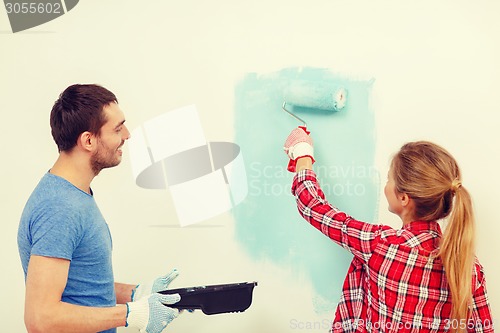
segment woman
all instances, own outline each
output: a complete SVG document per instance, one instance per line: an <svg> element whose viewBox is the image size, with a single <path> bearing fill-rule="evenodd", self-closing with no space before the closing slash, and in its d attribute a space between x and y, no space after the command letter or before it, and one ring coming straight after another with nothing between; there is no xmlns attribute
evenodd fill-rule
<svg viewBox="0 0 500 333"><path fill-rule="evenodd" d="M292 191L296 198L299 212L308 222L354 255L343 286L342 296L337 308L331 332L494 332L487 296L483 269L474 254L474 219L470 195L462 184L460 171L454 158L444 149L430 142L416 142L405 144L393 158L384 191L389 205L389 210L401 218L403 225L398 231L388 226L365 223L356 220L327 202L312 169L314 161L312 140L304 130L297 128L291 132L285 143L285 151L291 159L289 170L297 172L293 180ZM447 227L443 235L437 221L448 217Z"/></svg>

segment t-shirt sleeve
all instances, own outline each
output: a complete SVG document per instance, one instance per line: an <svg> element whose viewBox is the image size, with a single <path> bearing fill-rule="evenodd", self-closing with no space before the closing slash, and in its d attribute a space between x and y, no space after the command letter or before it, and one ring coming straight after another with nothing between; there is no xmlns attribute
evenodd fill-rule
<svg viewBox="0 0 500 333"><path fill-rule="evenodd" d="M32 244L31 255L37 255L72 260L73 253L81 239L81 229L78 223L78 219L73 216L74 212L69 209L65 209L59 207L57 208L47 209L40 213L31 223L31 240Z"/></svg>

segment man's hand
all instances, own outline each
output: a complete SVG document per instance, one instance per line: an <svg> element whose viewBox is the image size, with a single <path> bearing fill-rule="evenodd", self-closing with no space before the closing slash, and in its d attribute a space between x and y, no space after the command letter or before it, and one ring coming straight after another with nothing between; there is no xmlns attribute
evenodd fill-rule
<svg viewBox="0 0 500 333"><path fill-rule="evenodd" d="M170 305L176 303L181 299L179 294L164 295L156 293L153 293L134 302L127 303L127 313L126 326L134 327L139 329L141 333L161 333L179 314L179 310L165 306L164 304Z"/></svg>
<svg viewBox="0 0 500 333"><path fill-rule="evenodd" d="M142 283L138 285L135 289L132 294L131 300L134 301L140 300L140 299L153 293L156 293L167 289L172 280L176 278L179 274L178 269L173 269L171 272L165 275L161 276L154 280L148 283Z"/></svg>

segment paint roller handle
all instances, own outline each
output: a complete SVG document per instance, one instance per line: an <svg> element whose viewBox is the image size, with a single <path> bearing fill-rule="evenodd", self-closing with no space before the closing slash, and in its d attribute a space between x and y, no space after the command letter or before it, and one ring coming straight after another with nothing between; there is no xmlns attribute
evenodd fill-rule
<svg viewBox="0 0 500 333"><path fill-rule="evenodd" d="M300 126L291 131L285 142L284 149L290 159L288 165L287 170L291 172L295 172L296 168L297 160L303 157L310 157L313 164L314 162L313 141L309 134L311 133L303 126Z"/></svg>
<svg viewBox="0 0 500 333"><path fill-rule="evenodd" d="M306 132L307 135L310 135L310 130L309 132L305 126L299 126L298 128L302 129L305 133Z"/></svg>

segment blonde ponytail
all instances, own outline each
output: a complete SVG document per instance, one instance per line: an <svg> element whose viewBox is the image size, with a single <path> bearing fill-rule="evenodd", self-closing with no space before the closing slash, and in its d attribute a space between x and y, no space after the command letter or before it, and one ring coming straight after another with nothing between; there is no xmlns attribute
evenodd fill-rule
<svg viewBox="0 0 500 333"><path fill-rule="evenodd" d="M475 258L475 223L473 214L472 201L468 191L463 186L456 189L452 211L448 219L447 225L441 243L439 254L442 260L448 282L451 295L452 303L451 319L460 322L464 320L468 321L468 307L472 299L472 280Z"/></svg>

